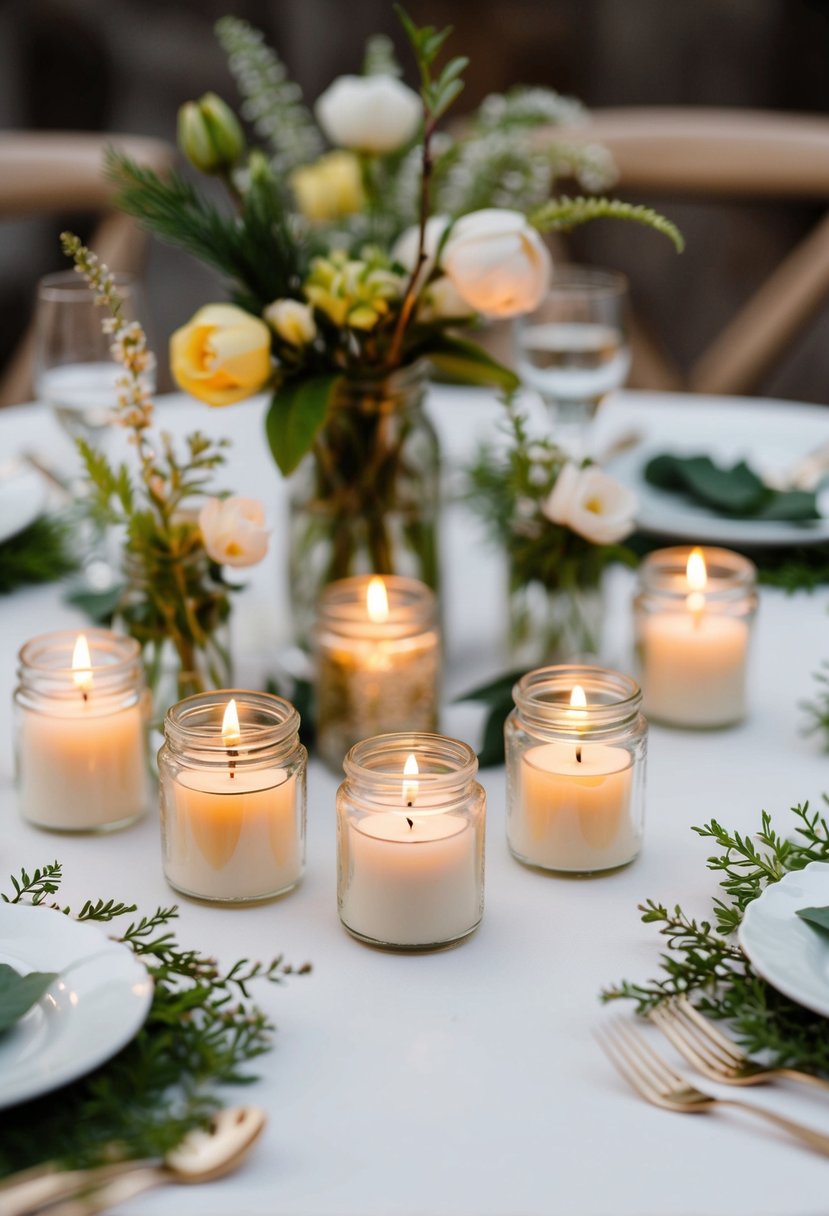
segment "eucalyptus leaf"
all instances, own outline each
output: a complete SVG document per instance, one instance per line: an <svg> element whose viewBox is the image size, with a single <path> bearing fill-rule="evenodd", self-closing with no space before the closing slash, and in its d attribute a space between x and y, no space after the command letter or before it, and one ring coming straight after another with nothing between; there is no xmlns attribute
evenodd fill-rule
<svg viewBox="0 0 829 1216"><path fill-rule="evenodd" d="M823 906L819 907L808 907L796 910L796 915L806 922L824 932L829 933L829 906Z"/></svg>
<svg viewBox="0 0 829 1216"><path fill-rule="evenodd" d="M9 1029L31 1008L37 1003L57 977L58 973L31 972L24 976L7 964L0 963L0 1034Z"/></svg>
<svg viewBox="0 0 829 1216"><path fill-rule="evenodd" d="M340 378L334 375L320 375L286 383L274 393L266 420L267 437L272 453L283 475L288 476L294 471L305 454L309 451L323 423Z"/></svg>

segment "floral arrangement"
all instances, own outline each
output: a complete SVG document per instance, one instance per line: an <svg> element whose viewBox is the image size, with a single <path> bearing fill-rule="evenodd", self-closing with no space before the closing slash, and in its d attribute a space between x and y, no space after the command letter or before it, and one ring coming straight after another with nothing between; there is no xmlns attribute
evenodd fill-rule
<svg viewBox="0 0 829 1216"><path fill-rule="evenodd" d="M526 420L511 399L507 401L507 449L500 453L484 447L468 472L470 501L508 556L511 640L516 657L538 662L566 660L580 654L597 654L602 619L599 589L602 572L614 560L633 566L637 556L621 542L634 531L637 496L594 464L576 465L548 438L531 439Z"/></svg>
<svg viewBox="0 0 829 1216"><path fill-rule="evenodd" d="M156 688L166 662L173 655L178 678L175 699L228 683L230 661L218 630L230 614L229 586L222 577L222 565L242 567L257 563L267 551L268 539L261 502L244 497L206 497L215 470L224 462L225 441L214 442L196 431L187 437L185 457L177 455L169 435L153 431L153 408L144 379L153 359L140 324L123 320L122 303L109 270L73 233L62 234L62 246L107 312L101 324L111 337L111 355L124 369L117 381L116 422L126 429L137 456L137 477L124 463L114 468L104 455L83 441L78 442L92 489L92 508L101 523L119 527L125 532L125 571L128 583L116 609L125 629L141 643L150 688Z"/></svg>
<svg viewBox="0 0 829 1216"><path fill-rule="evenodd" d="M288 474L311 447L345 376L382 378L422 358L453 378L514 388L515 376L450 331L478 317L509 317L532 309L547 291L551 260L540 233L612 215L649 224L682 246L674 225L647 209L605 199L549 197L558 175L574 176L588 190L612 180L611 160L600 147L538 142L539 129L571 121L581 113L580 105L545 89L523 89L486 99L461 136L450 137L436 128L462 89L466 58L452 58L441 70L435 65L451 29L417 28L398 7L420 74L420 95L405 85L388 39L373 38L367 48L363 74L337 78L317 101L314 120L276 55L246 22L227 16L216 29L243 98L242 112L270 147L248 150L241 124L229 106L213 93L183 107L179 117L179 143L193 166L224 181L237 211L228 217L176 173L164 180L113 152L108 160L122 206L152 230L216 267L229 279L234 304L204 308L171 341L172 370L180 386L211 405L226 405L270 386L274 387L267 431L276 462Z"/></svg>

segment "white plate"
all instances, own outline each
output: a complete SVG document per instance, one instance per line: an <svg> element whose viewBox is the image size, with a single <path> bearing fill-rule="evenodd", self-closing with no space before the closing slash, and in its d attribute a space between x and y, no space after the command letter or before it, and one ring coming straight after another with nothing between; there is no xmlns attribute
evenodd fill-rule
<svg viewBox="0 0 829 1216"><path fill-rule="evenodd" d="M42 476L34 469L12 465L4 469L0 469L0 542L7 540L29 526L43 510L46 502L47 490Z"/></svg>
<svg viewBox="0 0 829 1216"><path fill-rule="evenodd" d="M667 405L665 409L648 411L645 442L609 461L607 471L637 492L641 505L636 519L642 530L655 535L725 545L783 546L818 543L829 539L829 506L824 495L819 501L824 518L805 524L777 521L746 520L726 518L680 495L658 489L645 481L644 470L650 458L665 451L680 455L706 454L716 461L729 464L745 458L759 474L784 470L829 439L829 408L789 402L687 396L681 413Z"/></svg>
<svg viewBox="0 0 829 1216"><path fill-rule="evenodd" d="M153 984L145 968L127 946L110 940L100 926L75 920L49 908L0 904L0 960L21 972L48 971L61 972L42 999L11 1029L0 1035L0 1109L34 1098L80 1077L116 1054L132 1039L145 1020L152 1000Z"/></svg>
<svg viewBox="0 0 829 1216"><path fill-rule="evenodd" d="M816 861L808 864L802 871L792 872L766 888L760 897L748 905L738 933L740 944L756 971L783 994L814 1012L829 1017L829 935L803 921L796 913L800 908L829 905L829 863Z"/></svg>

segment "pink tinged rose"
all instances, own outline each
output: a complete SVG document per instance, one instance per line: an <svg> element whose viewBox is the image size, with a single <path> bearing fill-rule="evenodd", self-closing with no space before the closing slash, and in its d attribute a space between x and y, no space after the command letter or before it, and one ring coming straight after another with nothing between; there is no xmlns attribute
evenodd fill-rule
<svg viewBox="0 0 829 1216"><path fill-rule="evenodd" d="M267 552L270 532L265 528L264 508L258 499L237 496L223 499L211 498L202 507L199 514L199 523L206 551L209 557L218 564L239 567L251 566L261 561Z"/></svg>
<svg viewBox="0 0 829 1216"><path fill-rule="evenodd" d="M593 544L612 544L622 540L633 531L638 501L635 493L593 465L581 470L569 462L561 470L553 488L542 508L544 514L551 522L567 527Z"/></svg>
<svg viewBox="0 0 829 1216"><path fill-rule="evenodd" d="M485 209L465 215L456 223L443 249L441 264L460 295L475 311L492 318L505 318L532 311L541 301L549 289L553 261L543 240L521 212L504 209Z"/></svg>

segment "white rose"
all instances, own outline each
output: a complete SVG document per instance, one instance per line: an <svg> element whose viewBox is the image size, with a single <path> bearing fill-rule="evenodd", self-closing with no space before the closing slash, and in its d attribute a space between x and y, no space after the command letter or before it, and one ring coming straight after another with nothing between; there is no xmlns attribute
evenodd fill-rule
<svg viewBox="0 0 829 1216"><path fill-rule="evenodd" d="M424 249L425 257L419 277L422 283L427 280L435 268L438 248L442 237L451 220L446 215L434 215L427 220L424 233ZM400 264L410 273L414 270L419 248L420 225L412 225L401 234L394 246L391 253L392 260Z"/></svg>
<svg viewBox="0 0 829 1216"><path fill-rule="evenodd" d="M335 79L316 102L315 114L323 131L332 144L368 153L383 154L397 150L412 139L421 120L422 108L419 96L395 77L386 75L355 76L347 75Z"/></svg>
<svg viewBox="0 0 829 1216"><path fill-rule="evenodd" d="M610 544L623 540L633 529L638 502L635 493L593 465L580 470L571 462L561 469L553 489L541 509L550 522L565 526L594 544Z"/></svg>
<svg viewBox="0 0 829 1216"><path fill-rule="evenodd" d="M258 500L244 497L231 497L223 499L210 498L199 511L199 523L207 555L217 564L244 567L256 564L264 557L268 549L269 533L264 527L265 519L263 506Z"/></svg>
<svg viewBox="0 0 829 1216"><path fill-rule="evenodd" d="M473 310L469 304L463 299L452 281L447 275L443 275L427 285L420 298L417 313L418 320L425 323L435 320L460 320L471 317Z"/></svg>
<svg viewBox="0 0 829 1216"><path fill-rule="evenodd" d="M313 310L310 306L295 299L286 298L274 301L264 309L264 319L284 341L291 345L298 347L306 345L314 340L317 330L313 315Z"/></svg>
<svg viewBox="0 0 829 1216"><path fill-rule="evenodd" d="M491 317L508 317L531 311L538 305L548 290L552 267L551 257L541 237L520 212L503 209L486 209L463 216L455 225L444 247L441 263L460 294L475 311Z"/></svg>

